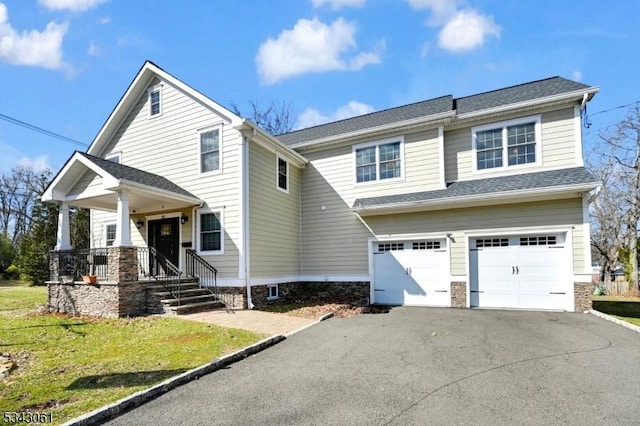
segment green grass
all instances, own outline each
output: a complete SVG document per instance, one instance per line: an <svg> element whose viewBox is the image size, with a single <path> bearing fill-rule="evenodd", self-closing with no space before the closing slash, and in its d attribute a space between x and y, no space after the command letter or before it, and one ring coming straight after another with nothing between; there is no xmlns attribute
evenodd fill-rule
<svg viewBox="0 0 640 426"><path fill-rule="evenodd" d="M254 343L264 336L243 330L229 329L175 318L159 317L144 317L132 319L107 319L38 313L32 306L45 303L47 288L5 283L0 283L0 353L9 354L19 365L8 378L0 379L0 412L24 411L28 410L53 412L54 423L60 423L119 399L233 351Z"/></svg>
<svg viewBox="0 0 640 426"><path fill-rule="evenodd" d="M640 326L640 298L616 296L593 296L593 308L598 311L617 317L632 324Z"/></svg>

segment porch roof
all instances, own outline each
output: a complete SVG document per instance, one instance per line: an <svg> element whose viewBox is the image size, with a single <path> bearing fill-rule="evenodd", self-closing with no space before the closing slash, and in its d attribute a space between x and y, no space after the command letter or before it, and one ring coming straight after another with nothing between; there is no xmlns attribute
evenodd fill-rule
<svg viewBox="0 0 640 426"><path fill-rule="evenodd" d="M164 177L132 167L107 160L85 153L76 151L69 159L58 173L42 195L42 201L53 201L66 202L74 206L107 210L116 210L117 198L117 192L122 191L129 193L130 209L138 213L186 207L201 204L200 199L175 183ZM82 184L82 180L87 182Z"/></svg>

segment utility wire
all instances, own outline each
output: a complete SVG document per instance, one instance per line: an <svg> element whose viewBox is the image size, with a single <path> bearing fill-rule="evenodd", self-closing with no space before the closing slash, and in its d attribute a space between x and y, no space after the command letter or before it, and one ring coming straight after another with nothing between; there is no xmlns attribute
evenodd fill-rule
<svg viewBox="0 0 640 426"><path fill-rule="evenodd" d="M8 122L37 132L78 146L87 147L90 145L88 144L65 136L42 128L37 126L17 119L4 114L0 113L0 119Z"/></svg>

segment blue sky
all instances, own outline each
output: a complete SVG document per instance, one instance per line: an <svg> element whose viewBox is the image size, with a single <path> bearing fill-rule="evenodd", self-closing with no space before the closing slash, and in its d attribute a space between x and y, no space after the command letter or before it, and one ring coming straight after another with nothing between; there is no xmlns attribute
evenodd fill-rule
<svg viewBox="0 0 640 426"><path fill-rule="evenodd" d="M600 1L442 0L283 0L209 1L135 0L0 0L0 113L89 144L147 58L224 106L234 102L245 110L250 99L265 105L272 101L290 101L301 127L448 94L458 97L538 79L559 75L602 88L588 107L591 114L640 100L638 47L640 43L640 2L633 0ZM4 171L19 163L58 169L78 146L0 120L0 170ZM622 118L624 110L619 109L591 116L592 127L584 132L588 146L600 130Z"/></svg>

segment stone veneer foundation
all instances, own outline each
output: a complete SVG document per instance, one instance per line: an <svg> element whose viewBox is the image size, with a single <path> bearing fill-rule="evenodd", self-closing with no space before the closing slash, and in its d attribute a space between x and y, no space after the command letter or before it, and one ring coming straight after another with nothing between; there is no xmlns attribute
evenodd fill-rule
<svg viewBox="0 0 640 426"><path fill-rule="evenodd" d="M271 300L267 299L268 289L269 285L259 285L251 287L252 302L256 307L272 304L307 302L340 301L347 303L358 303L369 304L370 288L370 284L367 280L366 282L300 282L282 283L278 284L278 291L279 295L277 299Z"/></svg>
<svg viewBox="0 0 640 426"><path fill-rule="evenodd" d="M458 308L467 308L467 295L466 282L451 282L451 307Z"/></svg>
<svg viewBox="0 0 640 426"><path fill-rule="evenodd" d="M143 315L147 313L145 291L146 283L134 282L115 284L100 284L92 285L81 283L66 284L48 282L47 286L48 294L48 309L52 312L68 313L74 315L86 315L106 317L112 318Z"/></svg>
<svg viewBox="0 0 640 426"><path fill-rule="evenodd" d="M594 289L594 284L592 283L582 282L584 283L574 283L575 312L583 312L592 309L592 297Z"/></svg>

